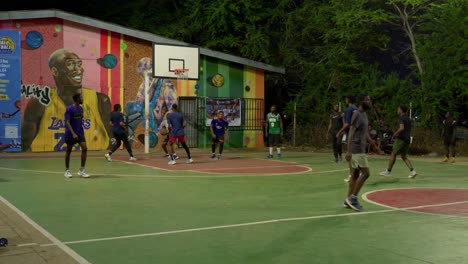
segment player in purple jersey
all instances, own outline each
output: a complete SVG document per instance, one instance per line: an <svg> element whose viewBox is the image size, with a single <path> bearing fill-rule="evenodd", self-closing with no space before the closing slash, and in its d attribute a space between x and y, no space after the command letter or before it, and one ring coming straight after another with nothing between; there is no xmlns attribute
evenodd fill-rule
<svg viewBox="0 0 468 264"><path fill-rule="evenodd" d="M83 123L83 109L81 105L83 102L83 98L81 94L76 94L73 96L74 104L68 106L65 113L65 120L66 124L65 129L65 141L67 146L66 149L65 162L66 170L64 176L68 178L73 177L69 169L70 155L75 144L79 144L81 149L81 166L78 172L78 175L85 178L91 176L85 172L85 165L87 157L87 147L85 138L84 134Z"/></svg>
<svg viewBox="0 0 468 264"><path fill-rule="evenodd" d="M138 160L133 156L131 145L128 140L128 137L126 129L125 118L121 112L122 108L120 104L114 104L114 110L111 114L110 119L110 125L111 125L115 140L115 144L109 149L107 154L105 154L105 158L109 161L112 161L111 155L118 149L119 149L123 141L123 143L125 148L130 156L130 161L134 161Z"/></svg>
<svg viewBox="0 0 468 264"><path fill-rule="evenodd" d="M225 139L229 135L225 132L228 132L229 128L228 129L228 124L229 123L224 120L224 113L223 111L219 111L217 115L217 119L213 118L211 122L210 131L211 129L212 143L212 152L211 159L215 159L216 157L216 146L219 142L220 146L219 147L219 151L218 160L221 160L221 157L223 150Z"/></svg>

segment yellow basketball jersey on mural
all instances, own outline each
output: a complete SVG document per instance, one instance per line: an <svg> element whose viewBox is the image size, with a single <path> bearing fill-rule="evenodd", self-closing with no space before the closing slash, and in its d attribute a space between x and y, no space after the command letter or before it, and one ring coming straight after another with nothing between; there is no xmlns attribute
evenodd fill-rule
<svg viewBox="0 0 468 264"><path fill-rule="evenodd" d="M38 133L32 143L31 148L32 152L53 151L60 151L65 150L66 146L65 141L65 124L64 115L67 107L57 94L56 89L51 89L51 103L46 107L42 118L40 122ZM83 88L82 90L83 102L82 106L84 111L83 116L83 124L87 146L89 150L103 150L107 148L110 139L107 133L102 119L99 112L99 104L97 94L94 90Z"/></svg>

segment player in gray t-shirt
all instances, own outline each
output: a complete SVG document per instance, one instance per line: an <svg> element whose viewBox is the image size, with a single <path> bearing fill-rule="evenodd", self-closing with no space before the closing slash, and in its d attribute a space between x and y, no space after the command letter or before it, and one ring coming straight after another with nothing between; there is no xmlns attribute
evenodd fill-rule
<svg viewBox="0 0 468 264"><path fill-rule="evenodd" d="M399 120L399 126L397 130L393 136L395 140L393 144L388 166L386 170L380 173L380 175L385 176L391 176L391 172L396 160L396 155L401 155L402 160L404 161L410 171L408 178L415 178L417 175L416 171L408 157L409 150L411 141L411 119L407 116L408 107L404 105L400 105L398 108Z"/></svg>
<svg viewBox="0 0 468 264"><path fill-rule="evenodd" d="M357 196L364 183L370 175L366 151L366 146L368 141L379 153L380 150L374 141L370 137L368 130L368 118L366 112L370 109L372 105L370 97L366 95L361 96L359 110L354 111L350 125L350 130L348 136L348 147L346 155L346 160L351 162L353 172L349 181L347 197L344 204L346 208L350 208L356 211L361 211L363 207L359 204Z"/></svg>

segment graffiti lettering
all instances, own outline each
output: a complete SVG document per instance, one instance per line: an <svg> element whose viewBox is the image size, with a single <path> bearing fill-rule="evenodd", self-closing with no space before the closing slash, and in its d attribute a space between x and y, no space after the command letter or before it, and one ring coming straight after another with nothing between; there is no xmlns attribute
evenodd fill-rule
<svg viewBox="0 0 468 264"><path fill-rule="evenodd" d="M58 140L57 144L54 147L54 151L62 151L66 150L65 133L59 133L59 132L54 134L54 138ZM76 144L74 147L75 147L75 150L80 150L80 146Z"/></svg>
<svg viewBox="0 0 468 264"><path fill-rule="evenodd" d="M54 136L54 138L58 140L57 144L54 147L54 151L61 151L66 149L65 144L65 133L55 133Z"/></svg>
<svg viewBox="0 0 468 264"><path fill-rule="evenodd" d="M61 119L57 117L51 117L51 121L50 125L47 128L50 130L58 130L62 128L65 128L65 120ZM89 119L84 119L82 120L83 128L86 129L90 129L91 127L91 120Z"/></svg>
<svg viewBox="0 0 468 264"><path fill-rule="evenodd" d="M83 128L86 129L90 129L91 127L91 120L89 119L83 119Z"/></svg>
<svg viewBox="0 0 468 264"><path fill-rule="evenodd" d="M39 99L40 103L46 106L50 104L51 100L50 91L51 93L51 88L45 85L42 89L39 85L31 84L23 84L21 88L21 94L27 99L31 98L32 97Z"/></svg>
<svg viewBox="0 0 468 264"><path fill-rule="evenodd" d="M56 117L51 117L51 122L49 126L48 127L49 130L59 130L61 128L65 128L65 123L63 119L60 119Z"/></svg>

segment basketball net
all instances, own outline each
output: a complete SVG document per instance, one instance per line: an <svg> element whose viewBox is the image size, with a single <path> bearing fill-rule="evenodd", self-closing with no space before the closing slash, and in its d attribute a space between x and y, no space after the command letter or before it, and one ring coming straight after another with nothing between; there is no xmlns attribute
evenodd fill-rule
<svg viewBox="0 0 468 264"><path fill-rule="evenodd" d="M187 80L188 78L188 73L189 69L174 69L174 73L176 76L178 81L179 80Z"/></svg>

